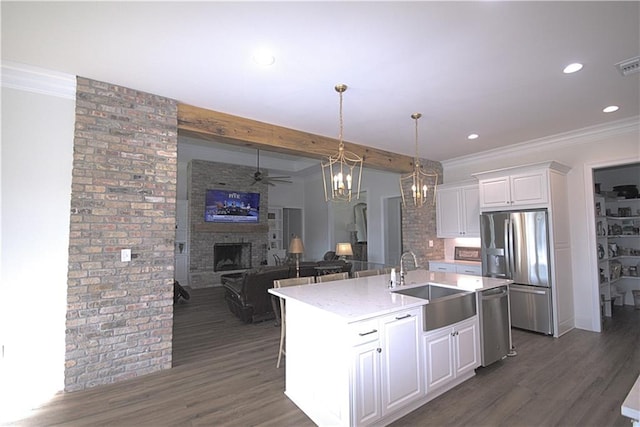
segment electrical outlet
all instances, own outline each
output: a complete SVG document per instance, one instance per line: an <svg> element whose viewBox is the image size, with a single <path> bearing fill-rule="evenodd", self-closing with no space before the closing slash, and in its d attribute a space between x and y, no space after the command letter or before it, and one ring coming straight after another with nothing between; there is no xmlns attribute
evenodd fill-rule
<svg viewBox="0 0 640 427"><path fill-rule="evenodd" d="M433 240L429 240L428 242L428 246L431 248L433 248L434 244Z"/></svg>
<svg viewBox="0 0 640 427"><path fill-rule="evenodd" d="M131 260L131 249L122 249L121 252L121 262L130 262Z"/></svg>

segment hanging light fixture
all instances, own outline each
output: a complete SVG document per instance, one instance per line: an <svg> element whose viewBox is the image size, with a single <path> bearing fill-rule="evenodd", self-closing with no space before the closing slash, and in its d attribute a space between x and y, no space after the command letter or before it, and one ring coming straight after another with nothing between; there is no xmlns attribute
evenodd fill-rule
<svg viewBox="0 0 640 427"><path fill-rule="evenodd" d="M363 158L355 153L345 150L343 140L343 93L347 90L347 85L343 84L337 84L334 89L339 93L340 100L339 127L339 142L338 153L329 157L321 163L322 168L324 192L326 201L347 202L351 201L352 197L359 199Z"/></svg>
<svg viewBox="0 0 640 427"><path fill-rule="evenodd" d="M407 197L405 195L405 187L407 182L410 182L411 196L414 206L421 207L426 203L429 192L433 192L432 204L435 204L435 199L438 176L437 172L433 171L426 171L421 167L418 155L418 119L422 117L422 113L415 113L410 116L415 122L415 148L416 152L414 162L414 172L400 177L400 186L403 204L405 208L407 205Z"/></svg>

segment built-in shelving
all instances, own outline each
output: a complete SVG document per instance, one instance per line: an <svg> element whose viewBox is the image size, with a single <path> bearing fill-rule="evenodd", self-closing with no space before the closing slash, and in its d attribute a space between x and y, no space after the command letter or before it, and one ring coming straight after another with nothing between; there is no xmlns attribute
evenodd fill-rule
<svg viewBox="0 0 640 427"><path fill-rule="evenodd" d="M612 305L634 304L630 291L639 288L640 284L640 199L625 199L621 198L607 199L601 195L596 194L594 198L595 206L595 219L600 291L603 307L603 314L609 318L612 313Z"/></svg>

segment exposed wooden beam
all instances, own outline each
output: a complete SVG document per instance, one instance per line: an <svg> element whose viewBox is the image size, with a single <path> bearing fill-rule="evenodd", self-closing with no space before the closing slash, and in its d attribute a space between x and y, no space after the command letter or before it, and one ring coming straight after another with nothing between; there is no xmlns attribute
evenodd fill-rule
<svg viewBox="0 0 640 427"><path fill-rule="evenodd" d="M220 142L259 149L320 159L337 151L339 141L335 139L223 113L185 104L178 103L178 130L181 135L212 141ZM401 173L413 171L413 158L403 155L344 141L345 149L353 152L363 157L365 167Z"/></svg>

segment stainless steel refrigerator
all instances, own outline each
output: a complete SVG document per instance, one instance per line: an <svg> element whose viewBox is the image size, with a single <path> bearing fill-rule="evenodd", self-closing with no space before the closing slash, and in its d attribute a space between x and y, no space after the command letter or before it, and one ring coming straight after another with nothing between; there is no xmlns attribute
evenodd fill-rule
<svg viewBox="0 0 640 427"><path fill-rule="evenodd" d="M504 212L489 212L481 214L480 220L481 230L481 251L483 276L512 279L514 283L510 286L511 325L514 327L553 335L552 306L548 237L548 218L546 209L540 210Z"/></svg>

